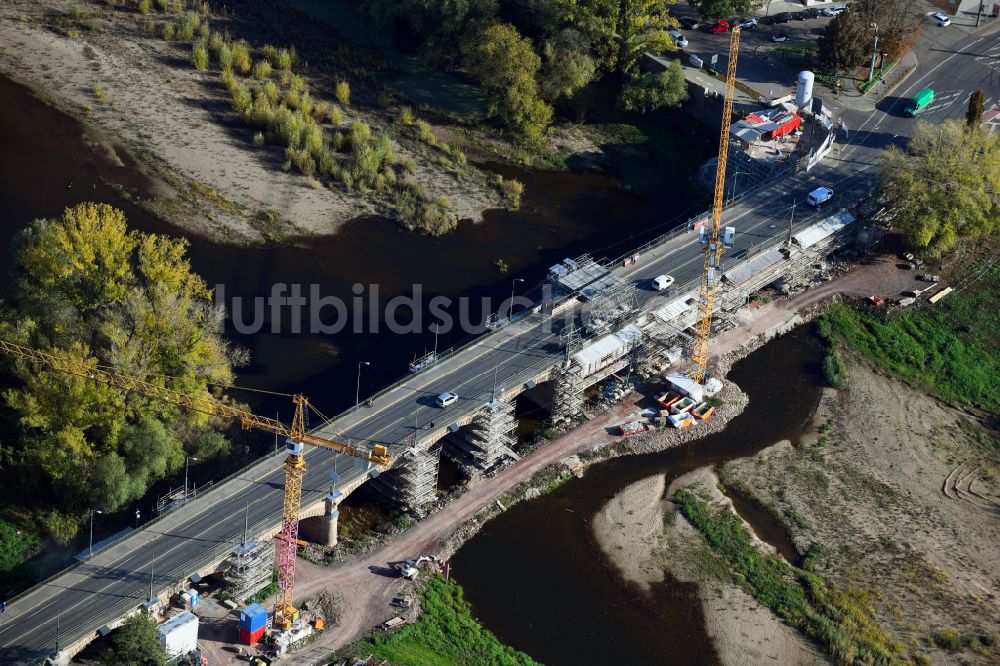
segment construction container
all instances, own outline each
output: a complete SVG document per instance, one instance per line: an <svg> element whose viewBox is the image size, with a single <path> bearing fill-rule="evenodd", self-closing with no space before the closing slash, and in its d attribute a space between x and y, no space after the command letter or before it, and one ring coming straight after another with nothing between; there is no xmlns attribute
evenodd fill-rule
<svg viewBox="0 0 1000 666"><path fill-rule="evenodd" d="M696 419L705 420L709 418L714 413L714 408L715 407L705 402L703 402L698 404L689 411Z"/></svg>
<svg viewBox="0 0 1000 666"><path fill-rule="evenodd" d="M692 425L696 422L690 414L686 413L673 414L669 417L669 421L675 428L682 429Z"/></svg>
<svg viewBox="0 0 1000 666"><path fill-rule="evenodd" d="M678 414L687 412L697 404L696 401L689 397L685 397L670 405L670 411L674 414Z"/></svg>
<svg viewBox="0 0 1000 666"><path fill-rule="evenodd" d="M255 603L244 608L241 612L239 626L241 630L245 629L248 633L252 633L267 626L267 611L262 605Z"/></svg>
<svg viewBox="0 0 1000 666"><path fill-rule="evenodd" d="M239 642L248 645L253 645L260 641L266 631L266 627L263 626L255 631L251 632L241 627L239 630Z"/></svg>
<svg viewBox="0 0 1000 666"><path fill-rule="evenodd" d="M177 656L189 653L197 648L198 634L198 618L189 611L185 611L167 620L158 627L157 632L160 644L165 650L168 658L172 659Z"/></svg>

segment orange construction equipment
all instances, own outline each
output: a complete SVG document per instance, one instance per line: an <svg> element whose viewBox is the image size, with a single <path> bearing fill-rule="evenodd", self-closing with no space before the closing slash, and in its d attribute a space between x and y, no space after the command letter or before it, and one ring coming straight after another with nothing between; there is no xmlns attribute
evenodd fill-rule
<svg viewBox="0 0 1000 666"><path fill-rule="evenodd" d="M706 242L698 308L699 316L692 345L692 367L689 377L699 383L704 383L708 359L708 347L716 293L721 280L721 259L723 251L720 235L729 140L740 33L740 27L734 26L731 34L725 93L718 151L718 158L710 232L706 237Z"/></svg>
<svg viewBox="0 0 1000 666"><path fill-rule="evenodd" d="M239 420L243 429L257 429L287 437L282 526L278 547L279 588L275 607L274 626L288 628L299 613L292 604L295 564L302 482L306 467L304 456L304 444L318 446L368 461L384 468L390 466L391 458L387 445L373 444L371 449L352 443L326 439L305 433L305 410L308 406L308 398L299 394L291 396L295 407L294 417L290 427L275 419L259 416L237 407L220 402L210 397L195 397L90 363L69 359L5 341L0 340L0 350L14 357L47 367L59 372L91 379L128 391L132 391L204 413Z"/></svg>

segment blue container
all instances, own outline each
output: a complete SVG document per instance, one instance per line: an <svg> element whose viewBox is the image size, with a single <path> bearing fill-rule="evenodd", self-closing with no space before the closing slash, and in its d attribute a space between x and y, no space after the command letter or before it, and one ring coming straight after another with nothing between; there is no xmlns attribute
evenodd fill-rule
<svg viewBox="0 0 1000 666"><path fill-rule="evenodd" d="M267 620L267 610L259 604L255 603L243 609L240 614L240 621L239 626L252 634L258 630L266 626Z"/></svg>

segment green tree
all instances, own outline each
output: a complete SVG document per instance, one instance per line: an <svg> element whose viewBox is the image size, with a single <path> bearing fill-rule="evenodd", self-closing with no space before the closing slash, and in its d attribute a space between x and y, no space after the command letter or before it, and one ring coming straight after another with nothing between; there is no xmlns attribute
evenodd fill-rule
<svg viewBox="0 0 1000 666"><path fill-rule="evenodd" d="M39 542L36 536L27 530L16 526L0 518L0 576L20 565L26 556L39 547Z"/></svg>
<svg viewBox="0 0 1000 666"><path fill-rule="evenodd" d="M974 238L988 236L996 231L1000 213L1000 137L992 133L969 128L960 120L950 120L940 124L917 123L904 151L890 145L883 155L882 168L883 189L888 200L897 210L896 220L909 246L935 254L948 249L961 237Z"/></svg>
<svg viewBox="0 0 1000 666"><path fill-rule="evenodd" d="M621 93L620 102L626 110L643 112L647 112L661 108L679 106L687 97L687 88L684 74L679 61L675 59L669 69L663 72L645 73L627 82Z"/></svg>
<svg viewBox="0 0 1000 666"><path fill-rule="evenodd" d="M541 144L552 116L552 109L538 97L536 78L541 66L541 59L535 52L530 41L520 35L514 26L504 23L495 23L466 37L461 46L464 67L478 80L491 98L491 114L501 119L527 143L536 146Z"/></svg>
<svg viewBox="0 0 1000 666"><path fill-rule="evenodd" d="M592 80L596 70L596 64L589 54L590 46L584 35L574 29L565 29L544 43L542 50L544 61L539 86L542 97L550 101L563 97L569 97Z"/></svg>
<svg viewBox="0 0 1000 666"><path fill-rule="evenodd" d="M985 94L983 89L979 88L970 95L968 110L966 118L966 122L969 127L978 129L984 112L985 98Z"/></svg>
<svg viewBox="0 0 1000 666"><path fill-rule="evenodd" d="M112 647L99 656L102 666L163 666L167 663L166 654L159 642L156 622L150 615L140 612L131 616L114 633L112 639Z"/></svg>
<svg viewBox="0 0 1000 666"><path fill-rule="evenodd" d="M727 18L747 13L755 3L751 0L689 0L689 4L698 11L702 17L713 20Z"/></svg>
<svg viewBox="0 0 1000 666"><path fill-rule="evenodd" d="M646 51L659 53L676 48L667 30L676 24L666 12L666 0L561 0L567 19L580 30L589 36L603 69L621 74L631 74L637 71L640 59Z"/></svg>
<svg viewBox="0 0 1000 666"><path fill-rule="evenodd" d="M848 72L861 65L864 61L870 44L865 26L853 10L843 12L834 18L828 25L825 32L818 40L819 58L821 65L830 73Z"/></svg>
<svg viewBox="0 0 1000 666"><path fill-rule="evenodd" d="M213 305L211 291L189 266L186 240L128 231L122 212L108 206L87 203L68 209L61 220L37 220L17 237L15 259L17 276L14 308L5 312L0 325L0 337L87 365L109 367L165 388L208 399L213 385L231 384L234 357L219 334L221 312ZM139 394L122 392L84 376L67 374L17 361L10 366L14 379L2 396L18 418L21 468L30 483L46 487L59 508L79 515L86 506L112 511L143 494L152 483L177 470L184 455L180 432L191 438L206 428L208 416Z"/></svg>

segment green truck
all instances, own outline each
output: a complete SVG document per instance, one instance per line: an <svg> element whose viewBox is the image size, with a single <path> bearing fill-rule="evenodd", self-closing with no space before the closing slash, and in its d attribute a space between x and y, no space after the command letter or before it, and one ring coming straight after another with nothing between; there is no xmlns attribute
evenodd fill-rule
<svg viewBox="0 0 1000 666"><path fill-rule="evenodd" d="M929 105L934 99L934 91L929 88L924 88L916 93L912 99L908 103L904 111L907 116L913 117Z"/></svg>

